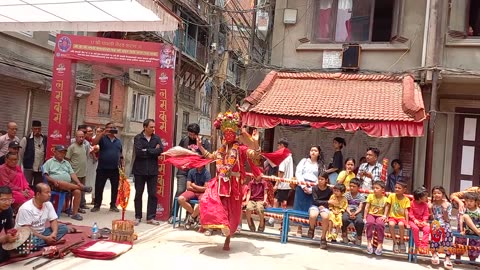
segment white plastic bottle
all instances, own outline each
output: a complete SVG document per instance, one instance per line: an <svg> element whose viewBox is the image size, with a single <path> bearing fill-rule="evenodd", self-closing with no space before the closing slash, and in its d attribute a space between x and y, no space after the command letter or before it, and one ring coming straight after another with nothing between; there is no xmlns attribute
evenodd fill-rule
<svg viewBox="0 0 480 270"><path fill-rule="evenodd" d="M92 231L91 238L93 240L97 240L99 239L99 235L97 223L95 221L92 227Z"/></svg>

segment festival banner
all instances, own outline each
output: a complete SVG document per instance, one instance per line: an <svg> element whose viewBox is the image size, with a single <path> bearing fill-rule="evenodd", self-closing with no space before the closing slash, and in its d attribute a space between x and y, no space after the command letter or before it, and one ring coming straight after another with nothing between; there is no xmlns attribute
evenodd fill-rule
<svg viewBox="0 0 480 270"><path fill-rule="evenodd" d="M162 138L163 146L165 151L172 147L174 132L174 75L175 51L172 46L165 45L162 50L160 61L160 68L156 68L156 91L155 108L156 116L155 115L156 128L155 133ZM170 164L165 164L163 154L159 160L159 172L157 184L157 196L158 200L156 218L158 220L166 221L170 217L171 193L171 186L173 181L172 168Z"/></svg>
<svg viewBox="0 0 480 270"><path fill-rule="evenodd" d="M128 40L113 39L96 37L59 34L57 37L57 44L55 52L55 57L65 58L87 62L98 62L131 67L156 68L160 66L159 60L161 51L163 44L154 42L144 42Z"/></svg>
<svg viewBox="0 0 480 270"><path fill-rule="evenodd" d="M60 58L55 57L54 60L54 64L52 80L52 88L50 102L50 116L48 128L48 136L46 157L47 159L53 156L54 147L59 144L67 146L70 144L71 135L72 115L71 109L74 97L75 81L75 68L73 67L72 60Z"/></svg>

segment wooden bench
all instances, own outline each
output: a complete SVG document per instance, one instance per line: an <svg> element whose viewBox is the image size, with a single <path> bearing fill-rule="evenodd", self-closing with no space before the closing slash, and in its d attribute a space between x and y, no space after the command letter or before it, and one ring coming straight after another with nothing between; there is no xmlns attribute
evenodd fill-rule
<svg viewBox="0 0 480 270"><path fill-rule="evenodd" d="M455 259L457 251L463 251L462 255L467 252L471 249L476 249L480 251L480 247L470 246L468 244L464 245L456 243L456 239L459 238L465 239L469 242L471 238L480 242L480 236L472 235L463 235L457 231L452 231L453 241L452 245L450 248L451 256L451 260L453 261L470 264L480 265L480 262L475 262L468 260L459 259ZM417 263L418 257L431 258L431 254L418 254L415 252L415 247L413 241L413 236L411 240L412 251L409 257L409 262Z"/></svg>
<svg viewBox="0 0 480 270"><path fill-rule="evenodd" d="M291 221L308 225L309 223L309 214L306 212L294 210L287 210L285 219L284 224L284 228L288 228ZM314 239L303 237L289 236L288 230L283 230L284 234L284 243L288 242L289 237L296 239L300 239L309 242L320 243L320 239ZM407 231L404 238L405 243L407 246L407 254L404 254L408 259L410 255L408 251L409 251L411 246L410 241L413 241L413 237L410 229L406 229ZM329 245L337 245L347 247L360 247L366 250L366 245L357 246L344 243L339 241L335 242L330 242ZM321 228L321 216L319 215L317 219L317 226ZM385 232L385 239L393 239L389 232ZM356 230L349 225L349 233ZM389 252L394 252L391 250L385 249L385 245L383 250ZM397 233L394 238L399 239L399 235ZM390 227L386 224L386 230ZM395 226L397 231L399 226ZM395 254L398 255L403 255L401 254Z"/></svg>
<svg viewBox="0 0 480 270"><path fill-rule="evenodd" d="M271 207L273 208L265 208L264 211L264 215L266 218L271 217L277 220L281 220L282 222L282 227L285 228L285 213L290 210L286 209L280 208L275 208ZM243 229L242 227L242 232L253 233L262 235L275 236L275 237L279 236L280 238L280 243L281 243L285 244L284 240L284 236L283 229L279 234L267 232L266 231L262 232L252 232L248 229ZM255 211L253 211L252 214L257 215L259 214ZM243 209L243 213L247 212Z"/></svg>

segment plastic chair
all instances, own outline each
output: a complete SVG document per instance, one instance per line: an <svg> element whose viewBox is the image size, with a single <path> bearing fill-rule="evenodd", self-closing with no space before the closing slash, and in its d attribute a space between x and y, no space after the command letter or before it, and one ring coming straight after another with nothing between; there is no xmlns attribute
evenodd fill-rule
<svg viewBox="0 0 480 270"><path fill-rule="evenodd" d="M70 200L69 201L68 209L66 211L68 216L72 215L71 214L72 206L72 200L71 193L67 191L56 191L52 190L51 192L51 196L50 201L54 206L55 208L55 197L59 198L58 199L57 202L56 211L58 218L61 214L66 200ZM48 181L45 175L43 166L41 166L41 170L43 179L43 182L48 185L49 185Z"/></svg>

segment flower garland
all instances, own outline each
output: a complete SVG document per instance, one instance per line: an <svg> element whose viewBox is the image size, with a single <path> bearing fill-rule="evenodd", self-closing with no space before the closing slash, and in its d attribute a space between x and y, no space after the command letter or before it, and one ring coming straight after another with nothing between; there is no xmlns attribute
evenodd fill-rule
<svg viewBox="0 0 480 270"><path fill-rule="evenodd" d="M219 177L222 178L228 177L237 159L239 145L238 143L234 143L230 151L228 158L226 154L226 148L223 144L221 148L217 150L217 159L216 163L217 171ZM225 156L227 158L225 161Z"/></svg>

